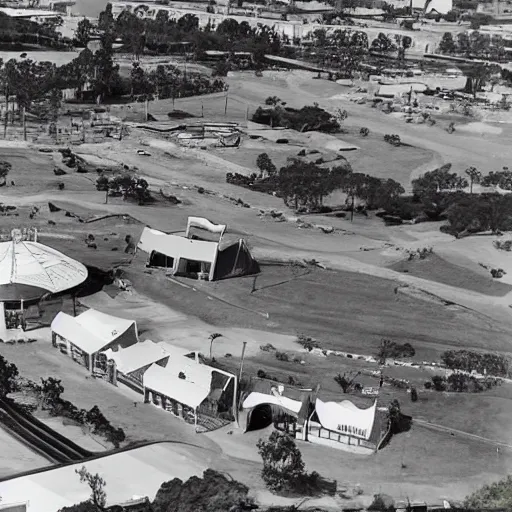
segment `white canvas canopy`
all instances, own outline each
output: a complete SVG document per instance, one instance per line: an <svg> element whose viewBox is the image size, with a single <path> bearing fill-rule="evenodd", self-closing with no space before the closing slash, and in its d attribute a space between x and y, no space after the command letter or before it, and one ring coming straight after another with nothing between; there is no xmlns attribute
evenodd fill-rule
<svg viewBox="0 0 512 512"><path fill-rule="evenodd" d="M93 354L105 348L126 333L130 339L127 344L133 344L138 342L136 321L128 320L108 315L92 309L91 309L75 317L73 317L63 312L59 312L52 322L51 327L52 332L71 342L87 354Z"/></svg>
<svg viewBox="0 0 512 512"><path fill-rule="evenodd" d="M298 414L302 406L302 402L282 396L272 395L256 392L251 392L244 401L242 405L243 409L248 409L256 407L260 405L270 404L279 406L295 413Z"/></svg>
<svg viewBox="0 0 512 512"><path fill-rule="evenodd" d="M166 350L161 345L147 339L146 341L137 343L126 348L120 348L116 351L109 349L103 352L108 360L113 360L116 365L116 369L122 373L128 374L146 366L161 360L169 356Z"/></svg>
<svg viewBox="0 0 512 512"><path fill-rule="evenodd" d="M35 298L34 296L28 297L23 297L23 286L32 287L31 296L38 289L40 290L39 297L46 292L57 293L72 288L84 282L88 274L86 267L80 263L51 248L36 242L26 241L11 241L9 242L0 242L0 297L5 294L1 292L2 287L14 289L18 286L17 291L21 291L21 296L4 297L8 300L19 300L25 298Z"/></svg>
<svg viewBox="0 0 512 512"><path fill-rule="evenodd" d="M316 399L315 406L317 416L322 427L332 431L347 432L354 436L361 437L367 440L369 439L372 431L376 410L376 400L371 407L364 409L360 409L351 402L346 399L340 403L332 402L326 402Z"/></svg>

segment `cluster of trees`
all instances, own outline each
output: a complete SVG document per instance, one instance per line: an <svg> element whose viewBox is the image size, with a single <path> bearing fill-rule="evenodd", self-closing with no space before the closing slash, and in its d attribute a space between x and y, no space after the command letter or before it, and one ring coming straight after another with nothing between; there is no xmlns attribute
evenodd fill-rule
<svg viewBox="0 0 512 512"><path fill-rule="evenodd" d="M151 195L148 183L145 179L134 176L127 173L120 175L114 176L110 178L104 175L97 178L96 185L97 191L106 191L106 202L108 202L108 197L123 197L124 200L131 199L136 199L139 205L143 205L155 200Z"/></svg>
<svg viewBox="0 0 512 512"><path fill-rule="evenodd" d="M462 370L468 372L475 371L481 374L485 374L502 377L508 377L510 370L510 362L506 356L498 354L484 353L467 350L450 350L444 352L441 356L442 363L448 368L454 370Z"/></svg>
<svg viewBox="0 0 512 512"><path fill-rule="evenodd" d="M366 59L369 49L367 34L361 31L346 29L337 29L329 33L324 29L318 29L313 32L312 36L314 44L314 55L309 55L326 67L339 69L342 76L346 78L352 78L355 71L359 69L360 64Z"/></svg>
<svg viewBox="0 0 512 512"><path fill-rule="evenodd" d="M500 379L492 377L488 377L484 379L478 379L475 377L464 373L454 372L447 377L436 375L424 384L425 388L441 392L445 391L462 393L465 392L471 392L478 393L490 389L502 383Z"/></svg>
<svg viewBox="0 0 512 512"><path fill-rule="evenodd" d="M288 107L278 98L268 98L266 107L258 107L253 115L252 120L254 122L267 125L274 127L283 127L293 129L301 132L314 131L320 131L324 133L341 133L341 126L337 118L317 105L317 104L305 106L300 109L295 109ZM274 104L268 102L272 100Z"/></svg>
<svg viewBox="0 0 512 512"><path fill-rule="evenodd" d="M388 359L410 358L414 357L415 353L415 349L411 344L407 342L403 344L398 343L394 341L387 339L382 339L379 346L377 353L377 359L383 363Z"/></svg>
<svg viewBox="0 0 512 512"><path fill-rule="evenodd" d="M198 17L189 13L178 19L170 17L168 11L160 10L155 19L141 18L135 12L123 11L117 19L113 18L111 4L107 4L106 9L100 14L98 26L99 31L109 31L121 40L125 51L130 52L137 58L145 51L155 54L181 53L185 50L194 53L196 58L201 59L207 50L218 50L230 52L252 52L254 64L262 64L265 54L289 54L290 50L283 45L289 42L285 36L281 36L275 29L264 24L253 27L246 21L240 23L230 18L224 20L216 27L210 24L200 30ZM85 19L79 25L75 39L83 46L87 44L95 28Z"/></svg>
<svg viewBox="0 0 512 512"><path fill-rule="evenodd" d="M463 505L468 509L473 510L510 510L512 507L512 476L508 476L503 479L495 483L485 485L466 498Z"/></svg>
<svg viewBox="0 0 512 512"><path fill-rule="evenodd" d="M443 34L439 47L439 51L444 54L451 55L456 55L474 58L480 58L495 61L501 61L506 57L505 47L505 43L502 37L498 35L491 36L476 30L470 33L462 32L454 36L450 31Z"/></svg>
<svg viewBox="0 0 512 512"><path fill-rule="evenodd" d="M186 97L221 92L227 90L227 86L224 81L218 78L212 79L200 73L194 72L183 73L178 67L171 65L158 65L156 69L148 72L141 67L138 63L134 63L131 71L130 80L130 95L145 99L160 99Z"/></svg>

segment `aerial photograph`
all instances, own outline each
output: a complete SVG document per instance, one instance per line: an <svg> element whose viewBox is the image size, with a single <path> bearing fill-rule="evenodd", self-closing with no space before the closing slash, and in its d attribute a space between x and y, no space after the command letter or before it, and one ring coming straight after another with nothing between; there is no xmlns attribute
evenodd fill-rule
<svg viewBox="0 0 512 512"><path fill-rule="evenodd" d="M512 512L512 0L0 0L0 512Z"/></svg>

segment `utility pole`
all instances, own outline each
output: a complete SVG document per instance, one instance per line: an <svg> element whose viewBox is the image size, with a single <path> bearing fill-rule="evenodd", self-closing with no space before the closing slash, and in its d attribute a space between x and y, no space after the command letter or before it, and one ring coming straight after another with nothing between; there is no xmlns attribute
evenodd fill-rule
<svg viewBox="0 0 512 512"><path fill-rule="evenodd" d="M227 114L228 98L228 95L226 91L225 102L225 117Z"/></svg>
<svg viewBox="0 0 512 512"><path fill-rule="evenodd" d="M245 352L247 342L244 341L242 350L240 366L239 375L239 382L241 381L243 372L243 368Z"/></svg>
<svg viewBox="0 0 512 512"><path fill-rule="evenodd" d="M22 108L22 117L23 133L24 141L27 141L27 135L26 116L26 109L24 105Z"/></svg>

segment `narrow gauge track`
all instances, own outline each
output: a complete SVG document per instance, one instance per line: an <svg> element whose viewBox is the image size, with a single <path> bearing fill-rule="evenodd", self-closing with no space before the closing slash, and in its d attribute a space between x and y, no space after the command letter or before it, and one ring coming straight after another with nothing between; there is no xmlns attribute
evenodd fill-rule
<svg viewBox="0 0 512 512"><path fill-rule="evenodd" d="M76 462L89 458L94 454L82 448L49 427L31 415L27 414L15 405L5 400L0 400L0 426L29 448L43 456L51 462L61 464L61 463Z"/></svg>

